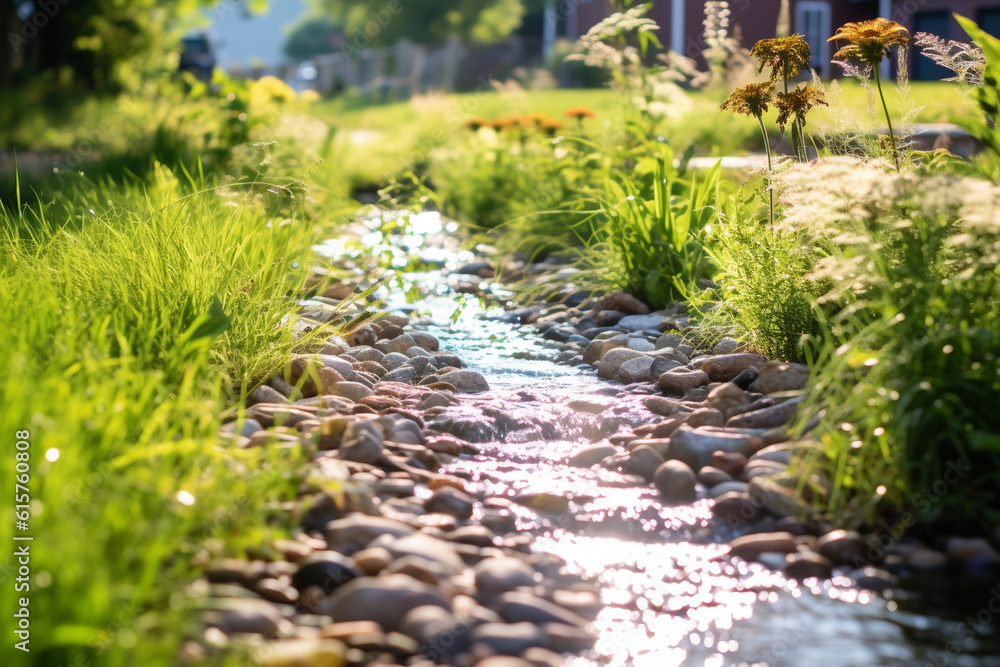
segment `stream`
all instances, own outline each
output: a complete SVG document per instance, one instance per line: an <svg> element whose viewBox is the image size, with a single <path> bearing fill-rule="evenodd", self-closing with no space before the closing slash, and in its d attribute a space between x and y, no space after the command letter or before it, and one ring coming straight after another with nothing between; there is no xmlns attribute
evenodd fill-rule
<svg viewBox="0 0 1000 667"><path fill-rule="evenodd" d="M595 416L602 406L614 405L616 424L642 424L641 395L629 394L623 385L598 379L595 371L554 363L559 348L527 328L501 321L501 308L490 308L448 287L457 276L434 270L403 275L404 282L417 286L423 297L415 301L396 288L382 293L388 307L424 317L428 332L487 378L491 388L487 393L461 396L461 405L449 408L441 418L474 418L475 411L500 407L521 415L529 427L508 432L480 446L479 456L458 458L443 471L469 479L471 491L506 497L541 493L570 499L568 511L553 515L528 511L518 514L518 531L533 534L533 550L562 558L572 573L581 575L600 590L601 609L593 622L599 638L593 652L567 662L574 667L594 665L668 667L675 665L853 665L1000 666L1000 589L993 574L977 579L937 571L903 581L882 594L857 589L845 576L809 585L788 580L757 563L734 562L725 555L732 533L711 523L710 499L679 507L664 506L653 486L610 470L569 466L567 459L583 449L607 442L610 429ZM434 214L412 215L409 235L393 237L390 244L450 270L474 258L437 240L449 227ZM386 241L377 232L364 245L385 250ZM494 295L504 296L499 286L489 285ZM338 250L328 244L323 251L333 256Z"/></svg>

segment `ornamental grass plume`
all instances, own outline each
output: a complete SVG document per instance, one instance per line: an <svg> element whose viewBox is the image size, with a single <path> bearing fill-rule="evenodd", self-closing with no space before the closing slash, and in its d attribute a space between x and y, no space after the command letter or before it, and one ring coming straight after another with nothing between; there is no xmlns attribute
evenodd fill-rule
<svg viewBox="0 0 1000 667"><path fill-rule="evenodd" d="M793 142L801 152L799 159L806 162L807 157L805 153L805 134L804 129L808 113L817 106L829 106L824 91L812 84L796 88L790 92L777 93L775 100L775 106L778 111L777 124L783 133L789 120L793 120L792 124Z"/></svg>
<svg viewBox="0 0 1000 667"><path fill-rule="evenodd" d="M722 104L721 109L731 111L736 114L751 116L758 120L764 141L768 164L768 187L770 204L770 222L773 227L774 221L774 195L770 185L770 178L773 173L773 164L770 143L766 128L763 121L763 114L768 111L774 90L774 84L770 82L764 83L751 83L736 89L728 99Z"/></svg>
<svg viewBox="0 0 1000 667"><path fill-rule="evenodd" d="M880 66L894 45L904 50L909 45L909 33L907 29L895 21L880 17L873 20L855 23L845 23L829 41L847 41L847 45L838 50L834 57L839 60L857 60L873 70L874 76L888 124L893 156L897 171L900 170L897 145L881 82Z"/></svg>

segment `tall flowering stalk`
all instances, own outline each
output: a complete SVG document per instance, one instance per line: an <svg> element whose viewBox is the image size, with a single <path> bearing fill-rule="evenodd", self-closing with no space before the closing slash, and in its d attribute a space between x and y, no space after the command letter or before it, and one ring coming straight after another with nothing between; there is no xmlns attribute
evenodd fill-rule
<svg viewBox="0 0 1000 667"><path fill-rule="evenodd" d="M878 18L873 20L855 23L848 23L841 27L828 41L844 41L849 42L834 55L836 59L848 60L853 59L858 60L873 71L878 91L888 124L890 143L897 172L900 168L897 144L890 115L882 87L880 67L883 61L889 54L893 45L905 50L909 42L909 31L897 22L884 18Z"/></svg>
<svg viewBox="0 0 1000 667"><path fill-rule="evenodd" d="M806 160L804 131L805 115L815 104L803 109L801 102L804 94L807 98L809 93L789 93L789 81L809 69L812 58L812 49L801 34L792 36L761 40L750 51L751 55L757 58L759 63L758 74L766 68L770 69L770 81L775 84L779 79L783 80L784 93L778 93L778 109L792 108L795 118L791 131L793 149L800 160ZM784 123L778 123L784 133Z"/></svg>
<svg viewBox="0 0 1000 667"><path fill-rule="evenodd" d="M773 166L770 142L763 120L763 114L768 111L774 89L773 82L749 84L736 89L733 93L722 105L722 110L728 110L734 113L753 117L758 120L764 141L768 164L767 188L769 193L770 211L770 222L773 227L775 213L774 196L770 181L773 174Z"/></svg>

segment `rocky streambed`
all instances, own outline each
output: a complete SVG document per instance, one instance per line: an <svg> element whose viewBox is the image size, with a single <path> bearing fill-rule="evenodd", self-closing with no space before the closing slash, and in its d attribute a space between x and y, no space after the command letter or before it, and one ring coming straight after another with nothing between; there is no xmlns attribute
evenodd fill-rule
<svg viewBox="0 0 1000 667"><path fill-rule="evenodd" d="M270 558L230 558L210 563L191 593L201 599L204 639L184 647L188 657L203 658L237 646L263 665L435 665L514 667L530 665L766 665L1000 664L1000 647L989 605L999 558L988 541L945 536L935 545L912 542L891 532L860 534L808 519L808 508L793 492L800 479L791 459L814 444L790 441L785 426L794 418L809 370L765 359L727 339L710 350L697 350L681 309L657 313L624 294L589 300L569 286L571 272L553 263L522 267L526 275L566 282L564 302L508 311L471 306L455 311L460 296L490 289L484 264L459 265L453 254L424 258L444 269L407 276L423 295L415 304L390 291L385 313L315 354L296 358L286 372L252 394L246 420L222 429L232 447L313 447L312 471L292 512L302 532L268 546ZM304 304L305 315L323 319L324 308L354 287L333 286L322 300ZM422 236L406 240L416 253L445 244ZM818 501L827 484L818 476L808 485Z"/></svg>

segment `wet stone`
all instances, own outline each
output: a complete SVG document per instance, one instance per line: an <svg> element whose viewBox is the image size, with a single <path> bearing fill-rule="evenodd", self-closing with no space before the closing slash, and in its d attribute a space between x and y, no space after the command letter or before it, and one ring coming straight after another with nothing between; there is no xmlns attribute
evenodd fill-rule
<svg viewBox="0 0 1000 667"><path fill-rule="evenodd" d="M301 592L311 586L318 586L327 594L331 593L343 585L363 574L355 566L352 560L337 552L331 551L321 551L313 553L298 563L298 568L292 579L292 585Z"/></svg>
<svg viewBox="0 0 1000 667"><path fill-rule="evenodd" d="M702 364L701 369L708 374L712 381L719 382L730 382L749 367L754 366L759 368L765 364L767 360L761 355L749 353L736 353L710 357Z"/></svg>
<svg viewBox="0 0 1000 667"><path fill-rule="evenodd" d="M690 390L704 386L710 382L708 374L701 370L694 370L683 367L679 367L670 370L660 375L657 381L658 387L668 394L676 396L683 396Z"/></svg>
<svg viewBox="0 0 1000 667"><path fill-rule="evenodd" d="M452 603L435 588L401 574L376 577L362 577L349 582L320 604L319 612L335 618L338 622L372 620L388 631L397 630L403 617L411 610L424 605L432 605L450 609Z"/></svg>
<svg viewBox="0 0 1000 667"><path fill-rule="evenodd" d="M653 480L654 485L660 493L665 503L669 505L679 505L688 504L697 500L696 479L694 471L686 464L677 460L667 460L655 472Z"/></svg>

